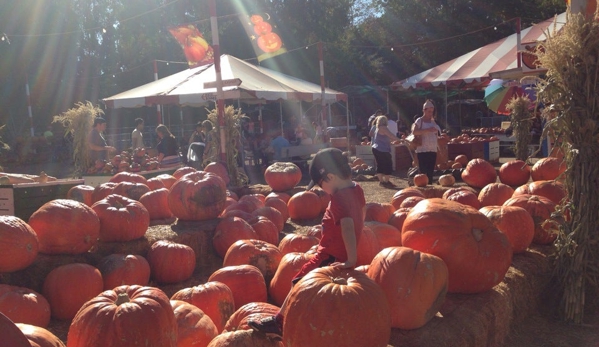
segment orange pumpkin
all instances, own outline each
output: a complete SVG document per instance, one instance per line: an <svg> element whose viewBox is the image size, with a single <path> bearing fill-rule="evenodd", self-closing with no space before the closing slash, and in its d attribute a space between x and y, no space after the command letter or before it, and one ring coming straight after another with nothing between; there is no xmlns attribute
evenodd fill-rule
<svg viewBox="0 0 599 347"><path fill-rule="evenodd" d="M116 194L112 194L93 204L92 208L100 220L100 228L99 237L102 242L124 242L134 240L144 236L150 224L150 216L148 211L143 204L138 201L122 196ZM125 184L125 181L118 184Z"/></svg>
<svg viewBox="0 0 599 347"><path fill-rule="evenodd" d="M65 347L64 343L56 336L45 328L33 325L17 323L16 325L30 342L32 347Z"/></svg>
<svg viewBox="0 0 599 347"><path fill-rule="evenodd" d="M50 304L52 317L61 320L68 320L73 319L82 305L103 291L103 281L102 276L99 270L91 265L79 263L72 263L60 266L52 270L46 277L43 284L43 294Z"/></svg>
<svg viewBox="0 0 599 347"><path fill-rule="evenodd" d="M213 237L213 247L218 255L224 258L225 255L230 246L239 240L250 239L257 239L256 234L251 225L241 218L235 217L228 217L220 221L216 227L214 236Z"/></svg>
<svg viewBox="0 0 599 347"><path fill-rule="evenodd" d="M145 184L147 183L147 179L143 176L139 174L127 172L120 172L112 176L109 180L109 182L119 183L123 182L140 183Z"/></svg>
<svg viewBox="0 0 599 347"><path fill-rule="evenodd" d="M555 224L551 219L551 215L555 210L556 204L547 198L535 195L528 195L524 194L515 196L505 202L503 206L516 206L521 207L528 211L534 220L535 230L532 242L538 244L551 244L557 237L557 232Z"/></svg>
<svg viewBox="0 0 599 347"><path fill-rule="evenodd" d="M169 190L165 188L159 188L144 194L138 201L145 207L148 212L150 220L154 220L169 219L173 218L173 214L170 210L170 207L168 202Z"/></svg>
<svg viewBox="0 0 599 347"><path fill-rule="evenodd" d="M451 166L452 169L461 169L465 166L462 163L458 162L454 162Z"/></svg>
<svg viewBox="0 0 599 347"><path fill-rule="evenodd" d="M499 172L499 178L502 183L512 186L519 186L526 183L530 178L530 173L531 169L524 161L520 160L512 160L501 165Z"/></svg>
<svg viewBox="0 0 599 347"><path fill-rule="evenodd" d="M183 167L176 170L172 175L176 180L178 180L187 174L197 172L197 170L196 169L192 167L186 166L187 167Z"/></svg>
<svg viewBox="0 0 599 347"><path fill-rule="evenodd" d="M218 336L218 330L210 317L197 307L184 301L176 300L170 300L171 305L177 324L177 347L194 347L207 346L214 337Z"/></svg>
<svg viewBox="0 0 599 347"><path fill-rule="evenodd" d="M399 208L399 209L395 211L389 219L388 224L394 227L401 232L403 227L403 224L411 208Z"/></svg>
<svg viewBox="0 0 599 347"><path fill-rule="evenodd" d="M301 181L302 173L298 166L289 162L275 162L266 169L264 176L266 182L274 192L280 192L289 190L293 188Z"/></svg>
<svg viewBox="0 0 599 347"><path fill-rule="evenodd" d="M467 165L469 160L468 159L466 155L460 154L454 158L454 163L456 162L462 164L460 165L465 166Z"/></svg>
<svg viewBox="0 0 599 347"><path fill-rule="evenodd" d="M429 180L427 175L423 174L418 174L413 177L414 184L418 187L423 187L429 184Z"/></svg>
<svg viewBox="0 0 599 347"><path fill-rule="evenodd" d="M487 206L480 209L480 212L484 214L499 230L505 234L512 247L513 253L520 253L525 252L533 240L535 229L534 221L528 211L520 207L514 206Z"/></svg>
<svg viewBox="0 0 599 347"><path fill-rule="evenodd" d="M248 194L250 195L245 195L241 197L237 202L242 203L246 202L252 205L252 210L253 210L264 207L265 205L265 196L264 196L260 194Z"/></svg>
<svg viewBox="0 0 599 347"><path fill-rule="evenodd" d="M562 200L566 197L566 193L565 188L561 182L553 180L543 180L541 181L534 181L523 186L519 187L514 191L513 196L523 195L523 194L543 196L543 197L547 198L556 204L560 204Z"/></svg>
<svg viewBox="0 0 599 347"><path fill-rule="evenodd" d="M295 194L291 197L288 203L288 207L290 218L298 220L315 219L320 215L321 211L321 202L319 197L313 192L307 191L303 191Z"/></svg>
<svg viewBox="0 0 599 347"><path fill-rule="evenodd" d="M425 198L417 196L413 196L405 199L400 205L400 209L403 208L410 208L414 206L418 203L423 200L425 200Z"/></svg>
<svg viewBox="0 0 599 347"><path fill-rule="evenodd" d="M236 217L240 218L247 222L248 220L249 222L252 218L256 218L253 215L247 212L233 208L231 209L225 209L221 215L219 216L221 219L225 219L229 218ZM262 216L257 216L260 217L264 217ZM278 233L278 228L277 231Z"/></svg>
<svg viewBox="0 0 599 347"><path fill-rule="evenodd" d="M283 328L284 333L283 341L286 346L308 346L383 347L387 346L391 333L389 305L381 288L365 274L354 270L342 269L330 267L322 267L312 271L304 277L291 289L287 303L281 313L284 317ZM313 329L310 325L304 323L309 322L320 322L317 329ZM356 312L360 312L360 318L356 320ZM368 328L364 330L364 322L368 322Z"/></svg>
<svg viewBox="0 0 599 347"><path fill-rule="evenodd" d="M92 197L95 187L88 185L78 185L70 188L67 194L67 198L81 202L89 206L93 205Z"/></svg>
<svg viewBox="0 0 599 347"><path fill-rule="evenodd" d="M390 203L384 203L370 202L365 204L365 221L377 221L382 223L386 223L389 219L391 215L396 209Z"/></svg>
<svg viewBox="0 0 599 347"><path fill-rule="evenodd" d="M465 205L470 206L476 209L480 209L480 203L476 194L471 191L467 190L460 190L444 198L447 200L454 201Z"/></svg>
<svg viewBox="0 0 599 347"><path fill-rule="evenodd" d="M278 305L282 305L292 286L292 280L301 269L313 256L302 252L290 252L283 256L275 273L270 283L268 292L274 303Z"/></svg>
<svg viewBox="0 0 599 347"><path fill-rule="evenodd" d="M566 162L560 159L553 157L547 157L539 160L534 164L531 170L531 176L533 181L550 180L554 180L564 173L566 169Z"/></svg>
<svg viewBox="0 0 599 347"><path fill-rule="evenodd" d="M254 216L247 221L255 231L257 239L275 245L279 244L279 232L277 226L269 219L263 216Z"/></svg>
<svg viewBox="0 0 599 347"><path fill-rule="evenodd" d="M446 175L441 175L438 180L439 184L440 185L444 187L449 187L454 185L455 183L455 178L453 175L449 174L444 174Z"/></svg>
<svg viewBox="0 0 599 347"><path fill-rule="evenodd" d="M271 197L282 199L286 204L288 201L291 197L289 194L281 192L270 192L266 197L267 199Z"/></svg>
<svg viewBox="0 0 599 347"><path fill-rule="evenodd" d="M286 201L280 198L270 196L272 197L267 197L265 201L265 207L271 207L276 209L280 212L282 217L285 222L287 221L289 217L289 213Z"/></svg>
<svg viewBox="0 0 599 347"><path fill-rule="evenodd" d="M447 199L450 196L458 192L463 191L473 191L471 188L463 186L459 186L459 187L450 188L444 191L442 197L443 199Z"/></svg>
<svg viewBox="0 0 599 347"><path fill-rule="evenodd" d="M28 288L15 286L4 284L0 284L0 312L4 314L15 323L24 323L42 327L46 327L50 321L50 306L47 300L40 294Z"/></svg>
<svg viewBox="0 0 599 347"><path fill-rule="evenodd" d="M274 223L277 228L279 232L283 230L286 220L281 213L276 208L267 206L256 209L252 212L252 216L263 216L269 219Z"/></svg>
<svg viewBox="0 0 599 347"><path fill-rule="evenodd" d="M38 238L33 228L20 218L13 216L3 216L0 216L0 273L5 272L14 272L25 268L32 264L37 256L39 249L39 243Z"/></svg>
<svg viewBox="0 0 599 347"><path fill-rule="evenodd" d="M408 197L413 196L417 196L425 198L424 194L419 190L415 188L407 188L400 190L393 195L391 203L393 207L397 210L400 206L403 201L404 200Z"/></svg>
<svg viewBox="0 0 599 347"><path fill-rule="evenodd" d="M514 192L513 188L503 183L491 183L482 188L482 189L479 193L478 198L481 207L488 206L492 206L503 205L504 202L511 198Z"/></svg>
<svg viewBox="0 0 599 347"><path fill-rule="evenodd" d="M320 213L324 213L329 204L331 200L331 196L319 187L316 186L309 190L313 192L319 197L320 201Z"/></svg>
<svg viewBox="0 0 599 347"><path fill-rule="evenodd" d="M255 333L252 329L247 330L239 330L224 332L215 337L207 347L241 346L272 347L285 347L285 345L280 341L274 338L268 337L267 335Z"/></svg>
<svg viewBox="0 0 599 347"><path fill-rule="evenodd" d="M239 240L229 247L225 255L223 262L223 266L231 266L249 264L247 265L252 265L259 269L266 281L268 283L273 276L282 258L282 254L278 248L274 245L260 240L247 239L245 240Z"/></svg>
<svg viewBox="0 0 599 347"><path fill-rule="evenodd" d="M217 281L225 284L232 290L235 307L239 307L252 302L267 302L267 293L266 284L263 276L259 269L251 265L226 266L211 274L208 281Z"/></svg>
<svg viewBox="0 0 599 347"><path fill-rule="evenodd" d="M237 309L229 319L226 324L224 330L225 332L229 331L244 330L251 329L247 324L249 320L254 320L276 315L279 311L279 307L273 305L265 302L252 302L244 305Z"/></svg>
<svg viewBox="0 0 599 347"><path fill-rule="evenodd" d="M217 281L212 281L192 287L182 289L172 295L171 300L180 300L192 304L200 309L211 318L216 327L218 332L222 331L228 319L233 313L235 309L232 290L225 284Z"/></svg>
<svg viewBox="0 0 599 347"><path fill-rule="evenodd" d="M441 258L404 247L390 247L382 250L373 260L368 270L368 276L381 286L389 304L391 313L391 327L401 329L416 329L423 326L434 317L444 303L448 285L448 268Z"/></svg>
<svg viewBox="0 0 599 347"><path fill-rule="evenodd" d="M124 181L117 184L112 190L111 194L116 194L138 201L142 195L150 191L150 188L146 184L140 183L136 183Z"/></svg>
<svg viewBox="0 0 599 347"><path fill-rule="evenodd" d="M376 255L382 248L379 242L377 237L374 233L368 226L364 226L359 239L357 243L357 257L356 266L364 265L369 264Z"/></svg>
<svg viewBox="0 0 599 347"><path fill-rule="evenodd" d="M170 189L171 187L177 180L173 175L167 174L161 174L155 177L155 178L159 180L163 183L165 188Z"/></svg>
<svg viewBox="0 0 599 347"><path fill-rule="evenodd" d="M169 205L172 213L178 218L182 220L208 220L218 217L223 210L226 199L226 186L223 180L214 174L201 171L197 171L185 175L172 185L169 192Z"/></svg>
<svg viewBox="0 0 599 347"><path fill-rule="evenodd" d="M148 179L146 184L150 190L151 191L158 190L156 189L166 188L164 182L160 179L156 177L154 177L149 179Z"/></svg>
<svg viewBox="0 0 599 347"><path fill-rule="evenodd" d="M505 235L495 228L488 218L474 208L444 199L433 198L421 202L410 211L403 225L402 234L402 246L423 252L435 255L443 259L449 269L449 280L448 291L455 293L480 293L490 289L502 281L511 263L512 257L512 249Z"/></svg>
<svg viewBox="0 0 599 347"><path fill-rule="evenodd" d="M107 182L99 185L95 187L93 192L92 193L92 202L89 206L94 205L92 204L96 202L103 199L109 195L112 194L114 187L116 187L117 183L111 182Z"/></svg>
<svg viewBox="0 0 599 347"><path fill-rule="evenodd" d="M482 188L488 184L496 182L497 177L496 170L491 164L483 159L476 158L470 161L462 172L461 175L463 181L469 185L476 188Z"/></svg>
<svg viewBox="0 0 599 347"><path fill-rule="evenodd" d="M260 49L266 53L272 53L278 51L282 47L282 43L281 39L275 32L270 32L265 34L258 37L257 42Z"/></svg>
<svg viewBox="0 0 599 347"><path fill-rule="evenodd" d="M395 227L389 224L373 221L367 222L364 224L373 232L377 239L379 244L380 249L384 249L390 247L401 246L401 231Z"/></svg>
<svg viewBox="0 0 599 347"><path fill-rule="evenodd" d="M225 185L229 185L230 179L227 168L221 163L216 162L212 162L210 163L204 167L203 171L212 173L216 175L222 179L225 183Z"/></svg>
<svg viewBox="0 0 599 347"><path fill-rule="evenodd" d="M121 286L111 290L105 291L83 305L74 318L70 326L67 339L69 347L86 347L127 346L142 345L146 347L177 347L177 324L174 313L169 300L165 293L158 288L137 286ZM139 328L143 326L143 332Z"/></svg>
<svg viewBox="0 0 599 347"><path fill-rule="evenodd" d="M112 254L103 258L102 258L98 264L98 268L102 275L104 285L103 286L104 290L109 290L122 285L140 285L144 286L148 284L150 276L150 266L147 260L143 257L139 255Z"/></svg>
<svg viewBox="0 0 599 347"><path fill-rule="evenodd" d="M293 252L305 252L309 250L313 246L319 244L319 240L316 236L298 234L294 233L291 233L282 238L278 246L279 249L283 255Z"/></svg>
<svg viewBox="0 0 599 347"><path fill-rule="evenodd" d="M100 231L100 221L97 215L92 208L80 202L68 199L57 199L46 203L30 216L28 223L37 235L39 243L39 252L47 254L79 254L87 252L97 243Z"/></svg>
<svg viewBox="0 0 599 347"><path fill-rule="evenodd" d="M196 256L194 250L190 247L186 245L165 240L160 240L153 243L147 254L147 260L150 266L152 278L159 283L175 283L184 281L190 278L196 266Z"/></svg>

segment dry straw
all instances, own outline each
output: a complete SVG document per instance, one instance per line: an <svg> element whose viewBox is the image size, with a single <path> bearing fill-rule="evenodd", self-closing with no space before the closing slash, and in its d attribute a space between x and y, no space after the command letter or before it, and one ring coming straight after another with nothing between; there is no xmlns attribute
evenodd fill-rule
<svg viewBox="0 0 599 347"><path fill-rule="evenodd" d="M89 155L89 149L88 136L92 128L94 118L104 114L103 110L88 101L84 103L77 103L75 107L68 110L60 115L54 116L53 121L62 124L66 129L65 136L72 136L73 140L73 158L76 170L81 174L85 173L85 170L91 165Z"/></svg>
<svg viewBox="0 0 599 347"><path fill-rule="evenodd" d="M531 125L533 120L529 111L531 100L526 96L518 96L511 99L509 103L506 105L506 109L510 111L511 115L511 123L513 131L516 137L514 148L516 158L523 161L527 160L529 156L529 147L532 137L530 133Z"/></svg>
<svg viewBox="0 0 599 347"><path fill-rule="evenodd" d="M560 145L567 163L567 169L564 180L568 193L568 202L559 207L557 213L568 211L571 217L569 221L562 223L556 245L557 250L556 255L555 279L560 287L562 317L566 320L579 324L583 323L586 304L592 304L587 298L597 298L599 274L599 175L599 163L597 159L599 148L599 21L588 18L581 14L568 14L567 23L559 33L548 33L546 42L542 44L537 54L541 66L548 70L545 78L541 80L538 86L539 99L557 111L554 118L548 120L546 129L560 134L561 140Z"/></svg>
<svg viewBox="0 0 599 347"><path fill-rule="evenodd" d="M240 109L236 109L232 106L226 106L224 114L224 126L226 142L225 144L226 152L226 165L231 181L230 186L241 186L247 184L248 180L247 176L238 168L237 161L237 156L242 154L238 150L242 148L241 139L241 119L245 116ZM214 128L211 134L208 154L205 156L208 161L220 162L219 158L220 150L220 126L218 122L217 109L209 110L208 119L214 124Z"/></svg>

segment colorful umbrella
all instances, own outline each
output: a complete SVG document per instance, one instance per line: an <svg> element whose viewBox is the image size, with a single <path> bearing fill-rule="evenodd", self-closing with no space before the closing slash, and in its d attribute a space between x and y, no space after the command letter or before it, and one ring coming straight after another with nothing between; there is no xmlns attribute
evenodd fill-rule
<svg viewBox="0 0 599 347"><path fill-rule="evenodd" d="M532 88L525 88L518 83L508 82L498 79L494 79L489 84L485 90L485 94L484 99L487 104L488 108L498 114L509 115L510 113L505 107L514 97L527 95L531 100L535 100L536 97Z"/></svg>

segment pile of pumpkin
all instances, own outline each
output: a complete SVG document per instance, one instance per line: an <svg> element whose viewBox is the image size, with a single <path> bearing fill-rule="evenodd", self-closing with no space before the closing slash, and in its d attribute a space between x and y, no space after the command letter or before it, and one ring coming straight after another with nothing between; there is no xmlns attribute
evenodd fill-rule
<svg viewBox="0 0 599 347"><path fill-rule="evenodd" d="M485 142L498 141L499 139L495 136L488 137L484 136L472 136L467 133L464 133L456 137L450 139L448 143L451 144L467 144L472 143Z"/></svg>
<svg viewBox="0 0 599 347"><path fill-rule="evenodd" d="M138 149L127 151L123 151L119 154L114 155L110 160L97 159L92 167L87 170L87 174L97 174L112 175L118 172L137 172L154 170L158 169L160 165L156 156L149 156L145 148L136 148Z"/></svg>
<svg viewBox="0 0 599 347"><path fill-rule="evenodd" d="M462 133L470 135L479 134L504 134L506 130L500 127L480 127L482 128L477 128L467 129L463 130Z"/></svg>
<svg viewBox="0 0 599 347"><path fill-rule="evenodd" d="M371 166L364 162L364 160L360 158L355 158L350 164L351 170L352 168L352 173L357 174L374 174L375 169Z"/></svg>
<svg viewBox="0 0 599 347"><path fill-rule="evenodd" d="M214 251L223 258L223 267L211 274L206 283L180 290L169 299L158 287L148 287L150 278L157 284L176 283L189 279L195 268L195 252L190 246L166 241L156 241L145 256L118 254L107 256L94 266L87 264L69 264L55 268L46 277L41 294L26 288L0 285L0 311L19 324L20 331L32 340L47 339L59 347L63 343L45 329L50 319L72 320L66 346L144 345L149 346L208 346L215 347L244 345L277 346L387 346L392 328L415 329L423 326L434 317L443 303L447 292L475 294L489 290L502 281L511 263L513 253L524 252L531 242L548 243L555 239L544 221L550 218L548 213L565 195L562 185L555 180L533 181L513 190L510 179L527 169L519 163L509 163L499 176L508 183L487 182L477 196L469 187L450 189L443 198L426 199L420 189L408 188L398 191L390 203L367 203L365 227L358 242L358 266L354 271L326 267L313 271L292 287L291 279L300 268L313 257L322 231L319 225L312 227L305 235L288 234L279 242L280 233L287 219L317 219L328 204L329 198L322 190L304 191L291 195L284 193L297 186L302 172L293 163L276 163L265 171L265 179L274 192L267 196L252 194L239 197L226 190L226 172L221 164L208 167L209 172L186 168L139 183L139 174L119 173L103 186L74 189L69 197L80 200L55 200L45 205L32 215L27 224L15 217L0 217L0 272L18 271L29 266L40 252L48 254L74 254L86 252L98 242L125 241L143 237L151 218L165 219L171 215L184 220L220 219L212 239ZM276 341L248 330L247 321L275 314L289 293L289 300L284 312L283 341ZM476 188L491 176L477 159L467 164L465 182ZM15 326L0 319L1 336ZM368 325L354 321L356 311ZM141 195L140 183L152 190ZM10 346L22 346L18 342L19 335ZM150 199L143 199L148 194L156 194Z"/></svg>

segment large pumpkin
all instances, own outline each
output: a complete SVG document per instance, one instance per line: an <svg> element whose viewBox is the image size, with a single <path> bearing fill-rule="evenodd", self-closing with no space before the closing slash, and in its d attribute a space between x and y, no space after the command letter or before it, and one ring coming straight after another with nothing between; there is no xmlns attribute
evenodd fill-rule
<svg viewBox="0 0 599 347"><path fill-rule="evenodd" d="M392 327L403 329L416 329L423 326L434 317L444 302L448 284L448 269L444 262L439 257L404 247L390 247L382 250L373 260L369 267L367 275L382 287L390 307Z"/></svg>
<svg viewBox="0 0 599 347"><path fill-rule="evenodd" d="M150 191L150 189L147 185L142 183L124 182L120 182L113 189L111 194L117 194L134 200L139 201L142 195Z"/></svg>
<svg viewBox="0 0 599 347"><path fill-rule="evenodd" d="M478 195L478 199L481 207L488 206L492 206L503 205L504 202L511 198L514 192L513 188L503 183L490 183L481 190Z"/></svg>
<svg viewBox="0 0 599 347"><path fill-rule="evenodd" d="M293 195L287 203L290 217L291 219L302 220L312 219L316 218L320 215L321 211L321 203L320 199L316 193L309 191L302 191Z"/></svg>
<svg viewBox="0 0 599 347"><path fill-rule="evenodd" d="M365 274L354 270L341 269L330 267L324 267L313 270L300 280L290 291L287 303L282 312L284 317L283 328L283 341L287 347L328 347L332 346L359 347L367 346L372 347L386 347L389 341L391 330L391 323L390 312L385 295L381 288Z"/></svg>
<svg viewBox="0 0 599 347"><path fill-rule="evenodd" d="M173 216L168 203L169 190L165 188L159 188L144 194L139 200L148 211L150 220L171 219Z"/></svg>
<svg viewBox="0 0 599 347"><path fill-rule="evenodd" d="M444 198L444 199L457 202L465 205L470 206L476 209L480 209L480 203L476 194L471 191L467 190L459 190L452 194Z"/></svg>
<svg viewBox="0 0 599 347"><path fill-rule="evenodd" d="M112 176L109 180L109 182L119 183L123 182L127 182L138 183L146 184L147 180L145 177L139 174L127 172L125 170L124 172L120 172Z"/></svg>
<svg viewBox="0 0 599 347"><path fill-rule="evenodd" d="M151 191L158 190L156 189L166 188L166 187L163 181L160 179L156 177L153 177L148 179L146 184Z"/></svg>
<svg viewBox="0 0 599 347"><path fill-rule="evenodd" d="M331 200L331 195L326 192L321 188L317 186L315 186L309 190L313 192L319 197L320 201L320 213L324 213L326 210Z"/></svg>
<svg viewBox="0 0 599 347"><path fill-rule="evenodd" d="M208 345L212 339L218 335L218 330L210 317L197 307L184 301L174 300L170 301L177 323L177 347L204 347Z"/></svg>
<svg viewBox="0 0 599 347"><path fill-rule="evenodd" d="M92 197L95 187L88 185L78 185L71 187L67 193L67 198L81 202L89 206L93 205Z"/></svg>
<svg viewBox="0 0 599 347"><path fill-rule="evenodd" d="M239 330L224 332L213 339L207 347L286 347L283 343L277 339L249 329L250 330Z"/></svg>
<svg viewBox="0 0 599 347"><path fill-rule="evenodd" d="M40 294L28 288L21 287L4 284L0 284L0 311L14 322L30 324L42 327L46 327L50 321L50 306L47 300Z"/></svg>
<svg viewBox="0 0 599 347"><path fill-rule="evenodd" d="M488 206L480 209L480 212L487 216L498 229L505 234L512 247L513 253L520 253L525 252L533 240L535 229L534 221L530 214L523 208L515 206Z"/></svg>
<svg viewBox="0 0 599 347"><path fill-rule="evenodd" d="M281 213L276 208L268 206L264 206L266 207L261 207L257 209L252 212L252 216L263 216L268 218L274 223L277 228L279 232L283 230L286 220Z"/></svg>
<svg viewBox="0 0 599 347"><path fill-rule="evenodd" d="M542 180L540 181L534 181L517 188L514 192L513 196L523 195L524 194L541 196L547 198L556 204L560 204L562 200L566 197L566 191L564 186L561 182L553 180Z"/></svg>
<svg viewBox="0 0 599 347"><path fill-rule="evenodd" d="M229 319L225 326L224 331L244 330L251 329L247 324L249 320L254 320L276 315L280 310L278 306L263 302L252 302L244 305L237 309Z"/></svg>
<svg viewBox="0 0 599 347"><path fill-rule="evenodd" d="M216 175L222 179L225 183L225 185L229 185L230 179L227 168L221 163L216 162L212 162L210 163L204 167L203 171L212 173Z"/></svg>
<svg viewBox="0 0 599 347"><path fill-rule="evenodd" d="M499 170L499 178L501 182L510 186L519 186L526 183L530 178L530 173L531 169L524 161L520 160L513 160L502 164Z"/></svg>
<svg viewBox="0 0 599 347"><path fill-rule="evenodd" d="M50 304L52 317L61 320L67 320L72 319L83 304L103 291L103 282L101 274L99 270L91 265L80 263L73 263L71 264L63 265L52 270L46 277L43 284L43 294Z"/></svg>
<svg viewBox="0 0 599 347"><path fill-rule="evenodd" d="M217 281L226 284L232 291L236 308L251 302L267 302L267 293L266 284L263 276L259 269L251 265L237 265L224 267L216 271L209 277L208 281Z"/></svg>
<svg viewBox="0 0 599 347"><path fill-rule="evenodd" d="M278 246L279 249L283 255L293 252L305 252L309 250L313 245L318 245L320 240L316 236L298 234L294 233L286 234L281 240Z"/></svg>
<svg viewBox="0 0 599 347"><path fill-rule="evenodd" d="M210 317L217 328L218 332L222 331L226 323L235 310L233 294L231 290L226 284L216 281L212 281L192 287L182 289L172 295L171 300L179 300L187 302L201 309L204 313Z"/></svg>
<svg viewBox="0 0 599 347"><path fill-rule="evenodd" d="M401 246L401 231L394 226L386 223L372 221L370 222L366 222L365 224L373 233L378 241L380 249L383 249L389 247Z"/></svg>
<svg viewBox="0 0 599 347"><path fill-rule="evenodd" d="M65 347L64 343L56 336L45 328L33 325L17 323L17 326L29 341L32 347Z"/></svg>
<svg viewBox="0 0 599 347"><path fill-rule="evenodd" d="M561 174L565 172L566 168L566 162L560 159L553 157L546 157L538 160L533 166L531 170L531 176L533 181L550 180L554 180L558 178Z"/></svg>
<svg viewBox="0 0 599 347"><path fill-rule="evenodd" d="M532 242L538 244L551 244L557 237L557 232L555 224L551 220L551 215L555 210L556 204L547 198L535 195L528 195L524 194L515 196L504 203L504 206L516 206L521 207L528 211L534 220L535 230Z"/></svg>
<svg viewBox="0 0 599 347"><path fill-rule="evenodd" d="M284 221L286 221L289 217L289 213L287 205L287 201L291 198L289 197L286 201L282 199L277 197L272 196L270 197L266 197L265 202L265 206L267 207L271 207L276 209L280 212L282 216Z"/></svg>
<svg viewBox="0 0 599 347"><path fill-rule="evenodd" d="M488 184L496 182L497 178L496 170L493 165L483 159L478 158L476 159L472 159L467 165L461 174L462 180L470 186L477 188L482 188Z"/></svg>
<svg viewBox="0 0 599 347"><path fill-rule="evenodd" d="M196 169L192 167L187 166L178 169L174 172L172 176L177 180L178 180L187 174L197 172L197 170Z"/></svg>
<svg viewBox="0 0 599 347"><path fill-rule="evenodd" d="M251 225L244 220L238 217L228 217L221 220L216 227L213 239L213 245L214 249L219 256L224 258L225 255L230 246L239 240L250 239L256 239L257 236Z"/></svg>
<svg viewBox="0 0 599 347"><path fill-rule="evenodd" d="M275 162L268 167L265 171L264 176L266 182L274 192L281 192L289 190L293 188L301 181L302 175L301 169L293 163L287 162Z"/></svg>
<svg viewBox="0 0 599 347"><path fill-rule="evenodd" d="M147 260L150 266L152 279L160 283L177 283L188 279L192 276L196 263L196 256L194 250L189 246L182 244L164 240L159 240L152 245L147 255Z"/></svg>
<svg viewBox="0 0 599 347"><path fill-rule="evenodd" d="M150 216L143 204L138 201L122 196L116 194L112 194L103 199L93 204L92 208L96 213L100 221L100 230L99 237L102 242L122 242L134 240L144 236L150 224Z"/></svg>
<svg viewBox="0 0 599 347"><path fill-rule="evenodd" d="M357 255L356 266L365 265L369 264L376 255L382 248L377 237L374 233L368 226L364 226L361 233L359 240L357 240Z"/></svg>
<svg viewBox="0 0 599 347"><path fill-rule="evenodd" d="M178 179L173 176L174 175L166 174L162 174L157 176L154 178L158 179L164 184L165 188L170 189L172 186Z"/></svg>
<svg viewBox="0 0 599 347"><path fill-rule="evenodd" d="M69 347L139 346L150 347L177 347L177 323L168 296L158 288L135 286L121 286L104 292L85 303L77 313L70 326L67 339Z"/></svg>
<svg viewBox="0 0 599 347"><path fill-rule="evenodd" d="M247 221L255 231L257 239L258 239L271 244L276 245L279 243L279 231L277 227L271 220L266 217L262 216L254 216L247 220Z"/></svg>
<svg viewBox="0 0 599 347"><path fill-rule="evenodd" d="M419 190L415 188L407 188L400 190L393 195L392 199L391 204L395 209L395 210L399 209L402 202L407 198L413 196L417 196L425 198L424 194Z"/></svg>
<svg viewBox="0 0 599 347"><path fill-rule="evenodd" d="M214 174L201 171L197 171L187 174L174 183L169 192L169 205L172 213L178 218L184 220L206 220L218 217L224 208L226 197L226 186L223 180Z"/></svg>
<svg viewBox="0 0 599 347"><path fill-rule="evenodd" d="M92 193L92 200L90 206L94 203L105 198L107 196L111 194L115 187L116 187L117 183L111 182L104 182L106 183L102 183L95 187L93 192Z"/></svg>
<svg viewBox="0 0 599 347"><path fill-rule="evenodd" d="M389 203L368 202L365 206L365 216L364 221L377 221L382 223L386 223L392 214L396 209Z"/></svg>
<svg viewBox="0 0 599 347"><path fill-rule="evenodd" d="M31 347L31 344L21 330L19 329L15 323L10 320L10 319L0 312L0 336L2 336L2 344L7 347Z"/></svg>
<svg viewBox="0 0 599 347"><path fill-rule="evenodd" d="M148 284L150 276L150 266L146 259L140 255L112 254L101 259L97 266L102 275L104 286L104 290L109 290L122 285L140 285L144 286Z"/></svg>
<svg viewBox="0 0 599 347"><path fill-rule="evenodd" d="M401 208L397 210L396 210L388 220L388 224L396 228L401 233L403 227L403 223L404 223L407 216L411 209L412 208Z"/></svg>
<svg viewBox="0 0 599 347"><path fill-rule="evenodd" d="M291 252L284 255L270 283L268 292L274 303L278 305L282 305L292 286L292 280L300 270L313 256L302 252Z"/></svg>
<svg viewBox="0 0 599 347"><path fill-rule="evenodd" d="M273 277L283 255L275 245L259 240L247 239L245 240L239 240L229 247L225 255L223 262L224 267L228 266L241 265L247 264L252 265L259 269L267 282Z"/></svg>
<svg viewBox="0 0 599 347"><path fill-rule="evenodd" d="M12 272L23 269L31 265L37 256L39 249L38 237L33 229L26 222L19 218L14 216L0 216L0 273L7 272Z"/></svg>
<svg viewBox="0 0 599 347"><path fill-rule="evenodd" d="M429 184L429 180L427 175L423 174L418 174L414 176L413 181L415 186L420 187L424 187Z"/></svg>
<svg viewBox="0 0 599 347"><path fill-rule="evenodd" d="M449 280L448 291L456 293L480 293L490 289L502 281L511 263L512 257L512 249L505 235L495 228L488 218L474 208L447 200L434 198L423 201L413 208L408 215L403 225L402 236L402 245L422 252L436 255L445 261L449 271Z"/></svg>
<svg viewBox="0 0 599 347"><path fill-rule="evenodd" d="M39 252L47 254L79 254L87 252L97 243L100 230L100 221L96 213L88 206L83 203L68 199L57 199L46 203L30 216L29 220L29 224L37 234L39 242Z"/></svg>

